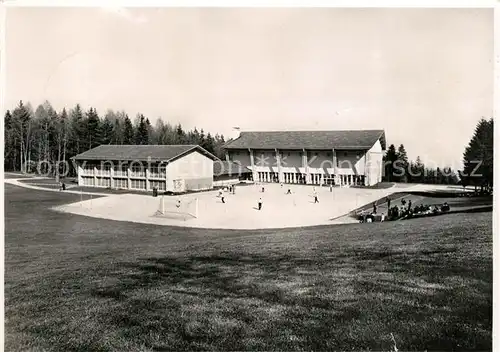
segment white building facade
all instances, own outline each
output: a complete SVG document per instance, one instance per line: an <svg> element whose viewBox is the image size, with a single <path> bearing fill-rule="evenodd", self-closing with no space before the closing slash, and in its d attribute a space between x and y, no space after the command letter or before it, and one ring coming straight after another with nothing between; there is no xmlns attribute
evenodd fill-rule
<svg viewBox="0 0 500 352"><path fill-rule="evenodd" d="M213 188L213 162L218 159L213 155L199 146L195 145L151 145L147 146L137 145L102 145L78 155L73 158L76 165L78 177L78 185L81 186L144 191L150 191L156 188L160 191L180 192L209 189Z"/></svg>
<svg viewBox="0 0 500 352"><path fill-rule="evenodd" d="M381 182L383 173L383 154L386 147L385 134L384 130L370 130L368 131L297 131L275 132L242 132L239 137L226 144L226 159L237 163L252 170L253 180L259 182L273 182L323 185L321 184L370 186Z"/></svg>

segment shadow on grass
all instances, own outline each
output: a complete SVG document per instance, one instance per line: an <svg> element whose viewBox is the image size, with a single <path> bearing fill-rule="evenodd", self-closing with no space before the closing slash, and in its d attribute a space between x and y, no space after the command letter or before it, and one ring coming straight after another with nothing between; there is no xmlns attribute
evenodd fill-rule
<svg viewBox="0 0 500 352"><path fill-rule="evenodd" d="M480 293L489 290L488 285L491 279L491 269L488 265L472 268L464 261L456 264L456 248L442 248L410 252L385 250L348 251L331 258L307 259L284 255L268 256L250 256L226 255L150 258L134 263L125 264L122 270L129 273L118 277L115 284L90 291L95 297L126 302L129 308L125 314L111 315L111 322L133 339L153 331L165 335L166 343L149 342L148 347L154 350L173 349L219 349L240 350L252 348L271 350L282 349L288 350L365 349L389 350L390 344L386 337L392 331L399 341L398 348L446 350L458 348L465 350L491 348L487 330L491 328L491 297ZM453 280L458 277L464 282L477 286L478 290L453 285ZM485 329L479 331L474 327L477 321ZM489 280L477 283L481 276Z"/></svg>

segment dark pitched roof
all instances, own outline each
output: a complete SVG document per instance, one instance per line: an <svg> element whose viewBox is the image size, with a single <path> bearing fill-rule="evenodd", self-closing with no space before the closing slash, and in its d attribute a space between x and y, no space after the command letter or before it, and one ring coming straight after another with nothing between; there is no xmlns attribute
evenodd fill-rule
<svg viewBox="0 0 500 352"><path fill-rule="evenodd" d="M386 150L385 130L340 130L338 131L277 131L241 132L239 137L226 143L225 148L230 149L298 149L326 150L333 149L370 149L379 139L383 150Z"/></svg>
<svg viewBox="0 0 500 352"><path fill-rule="evenodd" d="M145 161L149 160L154 161L170 161L186 154L194 150L196 150L215 161L219 159L198 145L101 145L92 149L77 155L73 158L76 160L132 160Z"/></svg>
<svg viewBox="0 0 500 352"><path fill-rule="evenodd" d="M213 172L214 176L231 175L240 175L244 173L248 173L252 172L246 167L244 167L239 164L234 162L218 160L213 162Z"/></svg>

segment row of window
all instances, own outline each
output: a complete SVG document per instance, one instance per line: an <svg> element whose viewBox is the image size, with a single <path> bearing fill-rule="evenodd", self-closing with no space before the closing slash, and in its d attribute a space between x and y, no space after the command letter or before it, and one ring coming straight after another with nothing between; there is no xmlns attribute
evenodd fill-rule
<svg viewBox="0 0 500 352"><path fill-rule="evenodd" d="M111 187L111 178L101 178L99 177L94 179L94 177L82 177L83 185L86 186L106 187L107 188ZM131 189L135 189L146 190L146 180L136 179L131 179ZM115 188L128 189L128 179L113 179L113 187ZM166 191L166 181L150 181L150 189L157 188L161 191Z"/></svg>
<svg viewBox="0 0 500 352"><path fill-rule="evenodd" d="M305 184L306 182L306 176L305 174L297 173L286 173L286 172L282 175L284 175L284 182L286 183L290 183Z"/></svg>
<svg viewBox="0 0 500 352"><path fill-rule="evenodd" d="M114 187L117 188L124 189L128 189L128 180L126 179L114 179Z"/></svg>
<svg viewBox="0 0 500 352"><path fill-rule="evenodd" d="M166 182L164 181L150 181L150 187L151 189L156 188L160 191L165 191L166 189Z"/></svg>
<svg viewBox="0 0 500 352"><path fill-rule="evenodd" d="M146 188L146 180L136 179L132 179L131 182L131 189L145 190Z"/></svg>
<svg viewBox="0 0 500 352"><path fill-rule="evenodd" d="M111 187L111 179L109 178L96 178L96 186L99 187Z"/></svg>
<svg viewBox="0 0 500 352"><path fill-rule="evenodd" d="M339 175L339 181L341 185L364 185L365 181L365 175ZM283 173L283 179L284 183L301 184L306 184L306 174L296 173ZM335 185L335 179L334 175L324 174L310 174L312 184L331 184ZM259 182L279 182L278 173L270 172L257 172L257 177Z"/></svg>
<svg viewBox="0 0 500 352"><path fill-rule="evenodd" d="M254 155L258 155L263 158L268 155L272 157L276 157L276 153L272 152L268 153L264 153L256 154ZM318 156L320 152L308 152L307 154L309 157L315 155L313 156ZM291 153L289 152L287 153L279 153L278 155L281 157L285 156L290 157ZM239 156L241 152L232 152L231 151L230 156ZM330 157L332 156L332 152L326 152L326 157ZM343 156L346 157L348 156L348 152L343 152ZM355 155L362 156L363 153L360 153L360 152ZM246 152L242 154L244 155L248 155ZM301 155L303 154L298 154Z"/></svg>
<svg viewBox="0 0 500 352"><path fill-rule="evenodd" d="M110 176L111 174L111 165L106 164L102 166L102 170L100 166L89 165L85 165L82 167L83 175ZM160 167L156 166L151 166L150 169L149 178L166 178L166 167L164 166ZM132 165L130 172L130 177L146 177L146 167L139 165ZM128 177L128 165L117 165L119 166L114 166L113 171L114 176Z"/></svg>
<svg viewBox="0 0 500 352"><path fill-rule="evenodd" d="M343 185L360 185L360 186L365 184L365 176L363 175L340 175L340 184Z"/></svg>
<svg viewBox="0 0 500 352"><path fill-rule="evenodd" d="M94 186L94 178L92 177L82 177L82 181L84 186Z"/></svg>

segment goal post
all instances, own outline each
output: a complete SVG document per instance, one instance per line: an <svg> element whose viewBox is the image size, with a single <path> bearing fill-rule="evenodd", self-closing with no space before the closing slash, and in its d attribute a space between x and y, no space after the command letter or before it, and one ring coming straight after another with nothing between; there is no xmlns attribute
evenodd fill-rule
<svg viewBox="0 0 500 352"><path fill-rule="evenodd" d="M199 203L198 198L188 200L175 197L174 198L162 195L160 199L160 203L158 209L154 215L154 216L170 218L176 219L177 218L182 218L185 220L189 219L198 218L199 207Z"/></svg>

